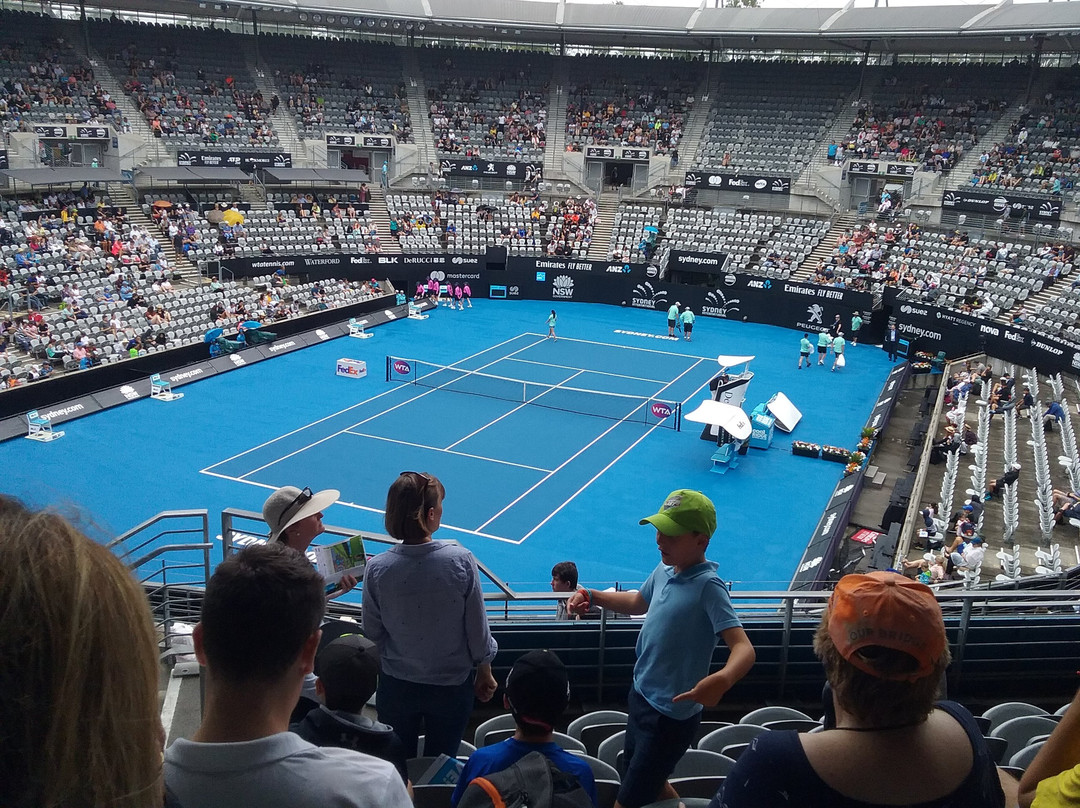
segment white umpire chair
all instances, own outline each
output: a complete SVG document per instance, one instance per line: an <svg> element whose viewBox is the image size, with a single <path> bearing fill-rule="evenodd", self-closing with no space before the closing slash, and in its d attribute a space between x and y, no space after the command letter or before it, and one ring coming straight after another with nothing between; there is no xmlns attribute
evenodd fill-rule
<svg viewBox="0 0 1080 808"><path fill-rule="evenodd" d="M26 413L26 418L28 426L28 431L27 438L41 442L49 442L63 437L65 433L62 431L53 431L51 423L51 419L47 416L40 415L36 409Z"/></svg>
<svg viewBox="0 0 1080 808"><path fill-rule="evenodd" d="M155 373L150 378L151 388L150 397L156 399L163 401L173 401L182 398L184 394L174 392L171 387L171 382L167 379L162 378L160 374Z"/></svg>
<svg viewBox="0 0 1080 808"><path fill-rule="evenodd" d="M374 335L365 331L366 320L361 320L359 321L355 318L350 318L349 323L349 329L348 336L356 338L364 339L372 337Z"/></svg>

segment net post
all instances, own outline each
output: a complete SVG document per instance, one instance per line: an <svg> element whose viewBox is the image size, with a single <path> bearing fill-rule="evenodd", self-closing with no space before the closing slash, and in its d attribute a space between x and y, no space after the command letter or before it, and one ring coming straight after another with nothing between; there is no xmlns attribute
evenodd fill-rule
<svg viewBox="0 0 1080 808"><path fill-rule="evenodd" d="M385 381L390 383L391 377L392 356L391 358L388 354L386 357L385 370Z"/></svg>
<svg viewBox="0 0 1080 808"><path fill-rule="evenodd" d="M679 401L676 404L676 412L675 431L681 432L682 405Z"/></svg>

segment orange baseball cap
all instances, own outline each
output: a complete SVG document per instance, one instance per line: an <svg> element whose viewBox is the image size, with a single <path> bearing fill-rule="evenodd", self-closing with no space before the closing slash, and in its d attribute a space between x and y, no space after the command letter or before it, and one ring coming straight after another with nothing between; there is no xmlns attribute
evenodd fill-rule
<svg viewBox="0 0 1080 808"><path fill-rule="evenodd" d="M828 632L837 650L846 660L864 672L879 678L915 681L930 675L945 651L947 643L942 613L932 589L897 573L880 571L867 574L851 574L840 579L829 601ZM881 646L906 653L916 660L918 668L910 674L885 677L856 652L867 646Z"/></svg>

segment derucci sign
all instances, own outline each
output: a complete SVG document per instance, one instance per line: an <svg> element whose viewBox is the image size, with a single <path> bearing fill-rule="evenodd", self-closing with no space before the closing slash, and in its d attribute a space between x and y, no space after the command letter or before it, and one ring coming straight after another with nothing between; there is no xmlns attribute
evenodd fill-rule
<svg viewBox="0 0 1080 808"><path fill-rule="evenodd" d="M952 210L984 214L990 216L1017 218L1027 218L1040 221L1059 221L1062 210L1062 201L1058 198L1049 198L1027 197L1013 194L995 193L962 189L944 191L942 202L944 208Z"/></svg>
<svg viewBox="0 0 1080 808"><path fill-rule="evenodd" d="M727 172L692 171L685 174L684 183L687 187L747 193L776 194L789 195L791 190L791 180L787 177Z"/></svg>
<svg viewBox="0 0 1080 808"><path fill-rule="evenodd" d="M543 170L543 163L491 161L476 159L467 160L449 159L444 159L440 162L442 173L449 176L479 178L484 177L516 181L531 182L542 178Z"/></svg>
<svg viewBox="0 0 1080 808"><path fill-rule="evenodd" d="M177 154L177 165L181 167L233 167L248 171L259 168L292 168L292 153L272 152L245 152L223 151L182 150Z"/></svg>

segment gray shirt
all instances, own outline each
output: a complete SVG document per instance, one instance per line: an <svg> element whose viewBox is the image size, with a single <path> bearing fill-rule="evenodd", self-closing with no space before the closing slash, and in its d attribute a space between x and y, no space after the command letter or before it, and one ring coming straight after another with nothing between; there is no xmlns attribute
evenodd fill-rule
<svg viewBox="0 0 1080 808"><path fill-rule="evenodd" d="M454 542L433 541L417 545L396 545L372 558L365 569L362 621L363 634L378 645L382 672L398 679L421 684L440 685L461 685L478 664L492 661L498 648L489 630L476 561L470 551Z"/></svg>
<svg viewBox="0 0 1080 808"><path fill-rule="evenodd" d="M166 752L164 766L166 785L177 803L186 808L249 808L327 808L413 808L401 778L392 764L372 756L341 748L319 748L288 731L252 741L235 743L200 743L178 738Z"/></svg>

